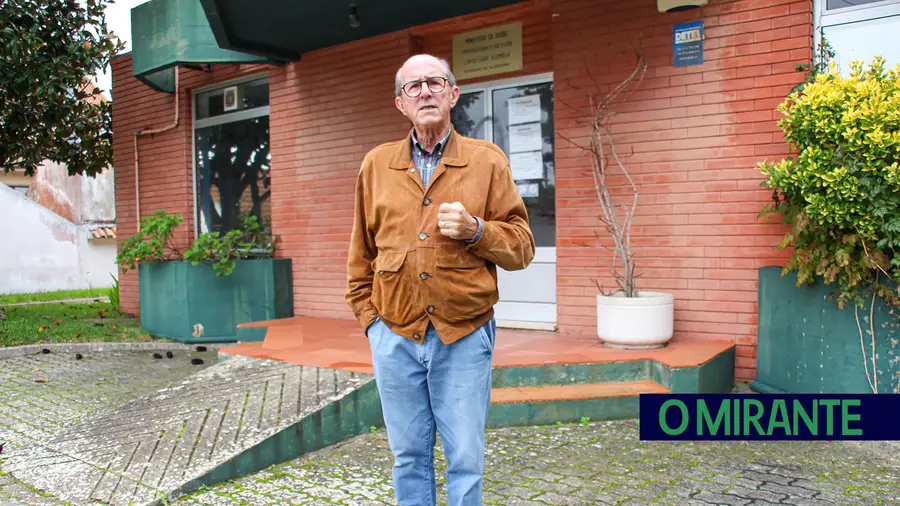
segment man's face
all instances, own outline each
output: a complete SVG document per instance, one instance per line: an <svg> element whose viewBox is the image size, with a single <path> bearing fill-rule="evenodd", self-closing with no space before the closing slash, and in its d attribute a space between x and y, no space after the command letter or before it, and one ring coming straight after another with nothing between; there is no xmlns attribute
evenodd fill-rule
<svg viewBox="0 0 900 506"><path fill-rule="evenodd" d="M449 123L450 111L457 101L459 96L459 90L457 86L451 87L441 64L436 59L423 57L412 57L401 70L401 83L416 96L411 97L401 89L400 96L395 98L396 107L417 127L428 129L437 128L442 128ZM407 86L410 82L423 80L435 77L427 82L420 82ZM442 84L444 89L436 92L431 89L439 89Z"/></svg>

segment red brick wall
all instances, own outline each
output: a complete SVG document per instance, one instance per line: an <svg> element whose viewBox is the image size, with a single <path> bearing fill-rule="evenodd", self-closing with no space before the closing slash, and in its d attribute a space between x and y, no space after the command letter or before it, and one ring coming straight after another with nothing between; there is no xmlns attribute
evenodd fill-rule
<svg viewBox="0 0 900 506"><path fill-rule="evenodd" d="M757 267L779 263L784 256L776 247L782 231L757 219L757 214L771 194L759 186L762 179L756 163L789 153L776 123L776 106L803 77L794 66L811 58L812 32L811 1L712 1L708 7L682 13L658 14L654 2L570 0L553 2L553 48L557 132L580 143L589 131L576 121L588 118L586 90L576 90L567 83L584 86L590 83L582 66L588 64L594 80L607 88L621 80L633 67L635 57L630 45L641 33L649 68L641 86L613 123L621 153L632 153L625 161L639 188L639 210L634 220L632 244L637 257L638 289L668 291L676 297L675 335L733 340L737 343L737 378L744 380L755 378L755 349L757 330ZM585 153L558 136L556 140L559 323L561 332L595 334L595 278L609 286L610 255L597 245L598 208ZM672 64L672 25L703 19L706 31L704 65L677 69Z"/></svg>
<svg viewBox="0 0 900 506"><path fill-rule="evenodd" d="M292 258L296 315L351 318L344 299L346 250L351 224L353 183L363 156L372 146L404 136L410 124L392 105L395 69L411 54L421 50L451 59L451 34L516 20L524 21L524 71L481 80L554 71L556 124L561 135L582 142L587 131L577 122L587 117L586 93L569 85L587 85L583 64L604 87L615 84L632 69L631 42L642 34L649 67L644 83L618 115L615 131L622 152L635 153L626 162L640 190L640 207L633 228L641 290L667 290L676 296L676 335L734 340L738 345L737 378L748 380L755 376L757 267L781 262L785 255L776 248L782 230L757 219L757 213L770 194L760 187L759 161L788 154L776 122L776 106L802 75L793 68L811 57L812 20L811 1L713 0L707 8L682 13L660 14L652 1L533 0L485 14L472 15L305 54L301 61L281 67L269 67L273 226L282 241L279 256ZM556 148L559 324L561 333L595 334L595 278L609 286L609 254L595 243L598 209L585 155L557 135ZM183 213L188 221L178 240L183 248L193 236L190 116L190 89L260 70L252 65L217 66L215 72L182 71L181 122L177 131L141 138L141 215L160 209ZM134 231L133 130L162 126L172 120L173 96L154 92L131 77L129 56L114 62L114 116L118 227L123 238ZM672 64L672 25L700 18L706 23L705 64L676 70ZM121 281L124 308L137 311L137 283L130 274Z"/></svg>
<svg viewBox="0 0 900 506"><path fill-rule="evenodd" d="M281 235L281 256L292 258L295 314L325 317L353 318L344 298L347 250L352 223L354 185L364 154L380 143L399 139L406 135L410 124L395 107L393 101L394 73L410 54L410 41L404 31L308 53L298 62L272 71L270 94L270 115L272 170L272 201L274 233Z"/></svg>
<svg viewBox="0 0 900 506"><path fill-rule="evenodd" d="M139 152L140 216L145 217L159 210L182 214L185 220L176 233L174 245L184 251L194 238L192 157L191 90L264 69L255 65L219 65L211 72L180 70L179 112L178 125L173 129L157 134L141 135L138 139ZM134 144L135 131L162 128L171 125L175 119L175 94L157 92L132 76L131 56L127 54L115 59L112 64L113 86L112 119L116 198L117 233L119 244L137 232ZM139 292L136 271L120 274L120 304L124 311L134 314L139 313Z"/></svg>

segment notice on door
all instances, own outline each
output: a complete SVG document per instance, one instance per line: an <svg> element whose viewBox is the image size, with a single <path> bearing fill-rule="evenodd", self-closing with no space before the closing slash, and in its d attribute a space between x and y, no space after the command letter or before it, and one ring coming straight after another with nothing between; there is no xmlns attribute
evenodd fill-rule
<svg viewBox="0 0 900 506"><path fill-rule="evenodd" d="M529 96L512 98L507 101L508 105L508 124L513 125L522 123L539 122L541 119L540 95L531 95Z"/></svg>
<svg viewBox="0 0 900 506"><path fill-rule="evenodd" d="M528 183L526 184L517 184L518 189L522 198L531 198L538 197L538 191L539 191L537 183Z"/></svg>
<svg viewBox="0 0 900 506"><path fill-rule="evenodd" d="M528 152L512 153L510 156L510 161L513 179L517 181L524 180L539 179L543 179L543 158L541 150Z"/></svg>
<svg viewBox="0 0 900 506"><path fill-rule="evenodd" d="M459 34L453 36L452 44L453 48L453 72L458 80L462 80L489 75L517 71L523 69L522 48L522 22L517 22Z"/></svg>
<svg viewBox="0 0 900 506"><path fill-rule="evenodd" d="M542 150L541 123L529 123L527 124L515 125L508 127L509 133L509 147L510 153L514 153Z"/></svg>

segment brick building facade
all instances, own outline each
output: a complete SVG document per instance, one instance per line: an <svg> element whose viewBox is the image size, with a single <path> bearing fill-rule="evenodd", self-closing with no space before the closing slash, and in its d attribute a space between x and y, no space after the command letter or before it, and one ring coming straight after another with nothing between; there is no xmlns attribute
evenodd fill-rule
<svg viewBox="0 0 900 506"><path fill-rule="evenodd" d="M267 76L272 228L282 238L278 256L293 260L294 314L352 319L344 298L347 245L351 225L353 185L363 154L380 143L402 138L410 126L393 105L394 73L408 56L422 51L452 60L452 36L459 33L512 22L522 22L523 70L459 82L460 87L539 75L552 77L555 189L555 324L557 333L596 335L595 279L609 283L609 254L596 243L595 231L603 235L587 154L564 139L583 139L589 131L579 121L589 117L587 96L588 72L601 85L614 85L630 72L635 62L631 44L641 38L649 67L643 83L616 119L614 133L641 194L633 234L640 288L660 290L675 294L675 335L732 340L737 344L736 379L749 380L755 376L757 268L782 263L787 256L776 247L784 230L756 217L771 194L760 186L759 162L789 154L777 124L776 106L804 76L795 66L811 61L813 42L813 5L809 0L720 0L687 12L659 13L654 2L619 0L532 0L304 53L301 60L283 65L241 64L212 65L211 70L179 68L177 96L152 90L132 75L132 57L124 54L113 62L116 192L119 241L127 239L137 228L135 171L139 174L140 217L161 209L184 214L186 221L176 240L185 249L195 234L195 91L240 77ZM698 20L705 22L704 64L690 67L673 67L673 25ZM139 305L137 275L129 271L120 281L122 309L137 313ZM139 159L135 169L135 130L166 127L174 122L177 98L178 124L166 132L138 137Z"/></svg>

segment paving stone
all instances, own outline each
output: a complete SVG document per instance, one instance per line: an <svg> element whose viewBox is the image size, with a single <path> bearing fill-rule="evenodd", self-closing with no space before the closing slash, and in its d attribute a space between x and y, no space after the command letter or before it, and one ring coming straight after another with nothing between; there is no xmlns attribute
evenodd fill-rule
<svg viewBox="0 0 900 506"><path fill-rule="evenodd" d="M695 496L696 499L706 501L714 504L738 506L743 506L749 504L752 500L739 497L712 493L704 491Z"/></svg>
<svg viewBox="0 0 900 506"><path fill-rule="evenodd" d="M815 492L801 487L786 486L773 483L765 483L760 486L760 490L769 491L782 494L788 496L795 496L810 499L814 496Z"/></svg>
<svg viewBox="0 0 900 506"><path fill-rule="evenodd" d="M760 490L743 487L736 487L726 492L729 494L751 499L768 501L777 503L787 497L787 495L765 490Z"/></svg>

